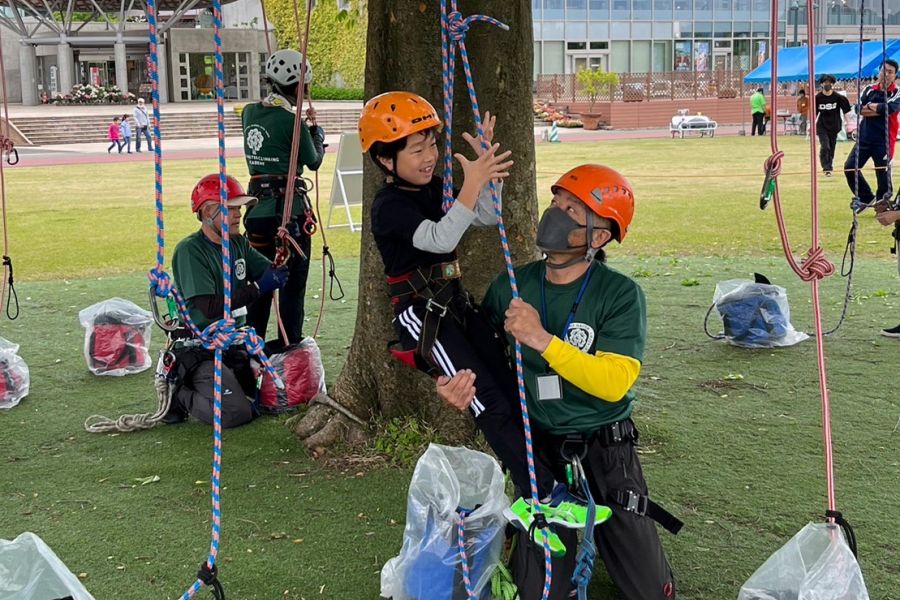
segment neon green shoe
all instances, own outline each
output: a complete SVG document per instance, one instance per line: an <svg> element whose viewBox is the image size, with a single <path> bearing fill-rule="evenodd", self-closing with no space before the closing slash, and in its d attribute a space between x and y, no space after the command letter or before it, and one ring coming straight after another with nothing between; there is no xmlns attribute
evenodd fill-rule
<svg viewBox="0 0 900 600"><path fill-rule="evenodd" d="M554 506L543 504L541 506L546 516L548 522L568 528L577 529L582 529L586 526L588 509L584 504L566 501L562 501ZM609 507L602 505L595 505L595 515L594 524L598 525L606 521L612 516L612 512Z"/></svg>
<svg viewBox="0 0 900 600"><path fill-rule="evenodd" d="M531 532L531 536L534 542L543 549L544 543L544 534L542 529L537 527L532 528L534 521L534 509L530 502L523 498L519 498L508 508L504 510L504 514L509 521L524 531ZM548 540L552 556L558 558L565 556L566 552L566 547L556 534L549 528L547 528ZM545 511L549 506L541 504L541 509Z"/></svg>

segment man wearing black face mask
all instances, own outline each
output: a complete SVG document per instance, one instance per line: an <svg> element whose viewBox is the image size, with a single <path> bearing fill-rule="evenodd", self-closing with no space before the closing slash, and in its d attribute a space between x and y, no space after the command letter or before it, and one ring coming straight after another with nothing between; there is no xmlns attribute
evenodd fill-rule
<svg viewBox="0 0 900 600"><path fill-rule="evenodd" d="M835 76L826 73L820 78L822 89L815 97L816 117L815 128L820 147L819 157L822 169L827 177L832 176L833 168L833 161L837 136L843 125L844 115L850 111L851 107L847 97L833 91L833 86L836 82Z"/></svg>
<svg viewBox="0 0 900 600"><path fill-rule="evenodd" d="M495 325L505 328L508 343L521 342L527 398L537 460L553 469L556 481L567 481L566 469L578 455L594 502L611 507L612 517L594 530L594 542L612 580L628 600L655 600L675 597L674 578L656 530L656 522L676 533L682 523L649 498L635 446L639 434L631 417L635 396L632 388L640 371L646 332L645 298L637 282L605 265L604 247L610 240L623 241L634 213L634 197L630 183L615 170L598 165L580 165L562 176L553 187L553 201L541 218L536 242L547 258L515 269L521 299L512 299L508 275L499 276L488 289L482 306ZM520 542L512 560L521 599L534 600L541 597L544 563L540 547ZM575 552L554 563L551 600L567 598L574 587ZM442 399L463 411L473 399L463 373L437 386ZM554 489L551 502L584 491L564 484ZM574 548L577 540L573 531L558 531L566 548Z"/></svg>

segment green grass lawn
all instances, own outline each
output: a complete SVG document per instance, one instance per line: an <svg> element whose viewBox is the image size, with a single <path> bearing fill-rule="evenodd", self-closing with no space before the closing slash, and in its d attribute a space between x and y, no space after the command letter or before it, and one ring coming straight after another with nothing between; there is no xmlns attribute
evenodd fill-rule
<svg viewBox="0 0 900 600"><path fill-rule="evenodd" d="M580 161L604 162L629 173L638 193L638 219L624 247L611 249L611 264L636 277L647 293L649 312L648 351L638 388L636 417L643 433L645 470L654 496L688 523L680 535L662 537L679 579L681 599L734 599L742 582L773 552L809 520L819 521L826 504L819 401L812 340L790 349L747 351L706 339L701 322L717 281L761 271L788 288L796 326L811 327L809 288L790 273L781 257L773 215L755 207L767 144L749 137L716 139L623 141L538 147L538 178L544 203L552 177ZM191 581L208 548L211 430L195 422L136 434L91 435L81 427L86 415L149 411L154 405L150 372L125 378L96 378L86 370L77 311L111 295L146 301L145 269L153 262L152 170L149 164L119 164L12 170L9 176L11 253L16 263L23 317L0 326L0 335L19 343L32 375L32 393L15 409L0 413L0 539L28 530L38 533L98 599L176 598ZM378 597L380 567L400 549L410 469L378 463L370 455L311 461L278 417L224 434L221 573L229 598L369 599ZM896 267L886 252L888 233L867 217L863 222L855 299L843 330L827 342L833 416L838 506L856 527L864 572L872 599L891 598L900 572L895 520L900 494L900 406L889 370L900 350L896 341L876 336L879 327L896 325L900 312ZM355 320L358 235L331 229L328 236L349 296L345 303L329 303L320 343L330 383L341 369ZM198 175L214 169L214 161L180 161L165 165L170 245L197 226L186 208L190 187ZM841 179L822 180L823 240L833 260L838 260L848 227L846 186ZM790 227L800 252L808 246L808 178L791 175L782 180ZM822 284L826 327L839 316L844 281L834 278ZM786 172L803 171L806 157L800 140L787 139ZM602 566L598 566L593 598L611 597ZM321 172L325 200L333 166L332 155ZM144 486L136 480L154 475L160 480ZM321 291L311 282L308 303Z"/></svg>

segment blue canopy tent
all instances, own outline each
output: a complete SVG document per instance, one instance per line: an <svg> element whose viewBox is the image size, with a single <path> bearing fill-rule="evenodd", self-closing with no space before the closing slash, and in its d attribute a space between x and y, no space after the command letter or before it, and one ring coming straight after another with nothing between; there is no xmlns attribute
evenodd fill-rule
<svg viewBox="0 0 900 600"><path fill-rule="evenodd" d="M857 41L848 43L819 45L815 47L816 75L830 73L837 79L855 79L859 72L859 58L860 46ZM778 82L803 81L808 80L808 53L806 47L781 48L778 52ZM871 78L876 76L882 61L882 42L878 40L862 43L862 78ZM744 83L767 83L771 81L771 58L744 77ZM900 40L887 40L886 51L888 58L900 58Z"/></svg>

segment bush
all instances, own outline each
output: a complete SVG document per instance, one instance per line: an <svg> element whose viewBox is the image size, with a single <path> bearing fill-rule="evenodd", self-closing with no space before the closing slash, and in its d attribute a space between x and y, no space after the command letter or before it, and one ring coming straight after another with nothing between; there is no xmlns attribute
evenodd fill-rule
<svg viewBox="0 0 900 600"><path fill-rule="evenodd" d="M319 86L314 85L311 90L311 94L314 100L364 100L364 93L363 89L353 88L342 88Z"/></svg>

